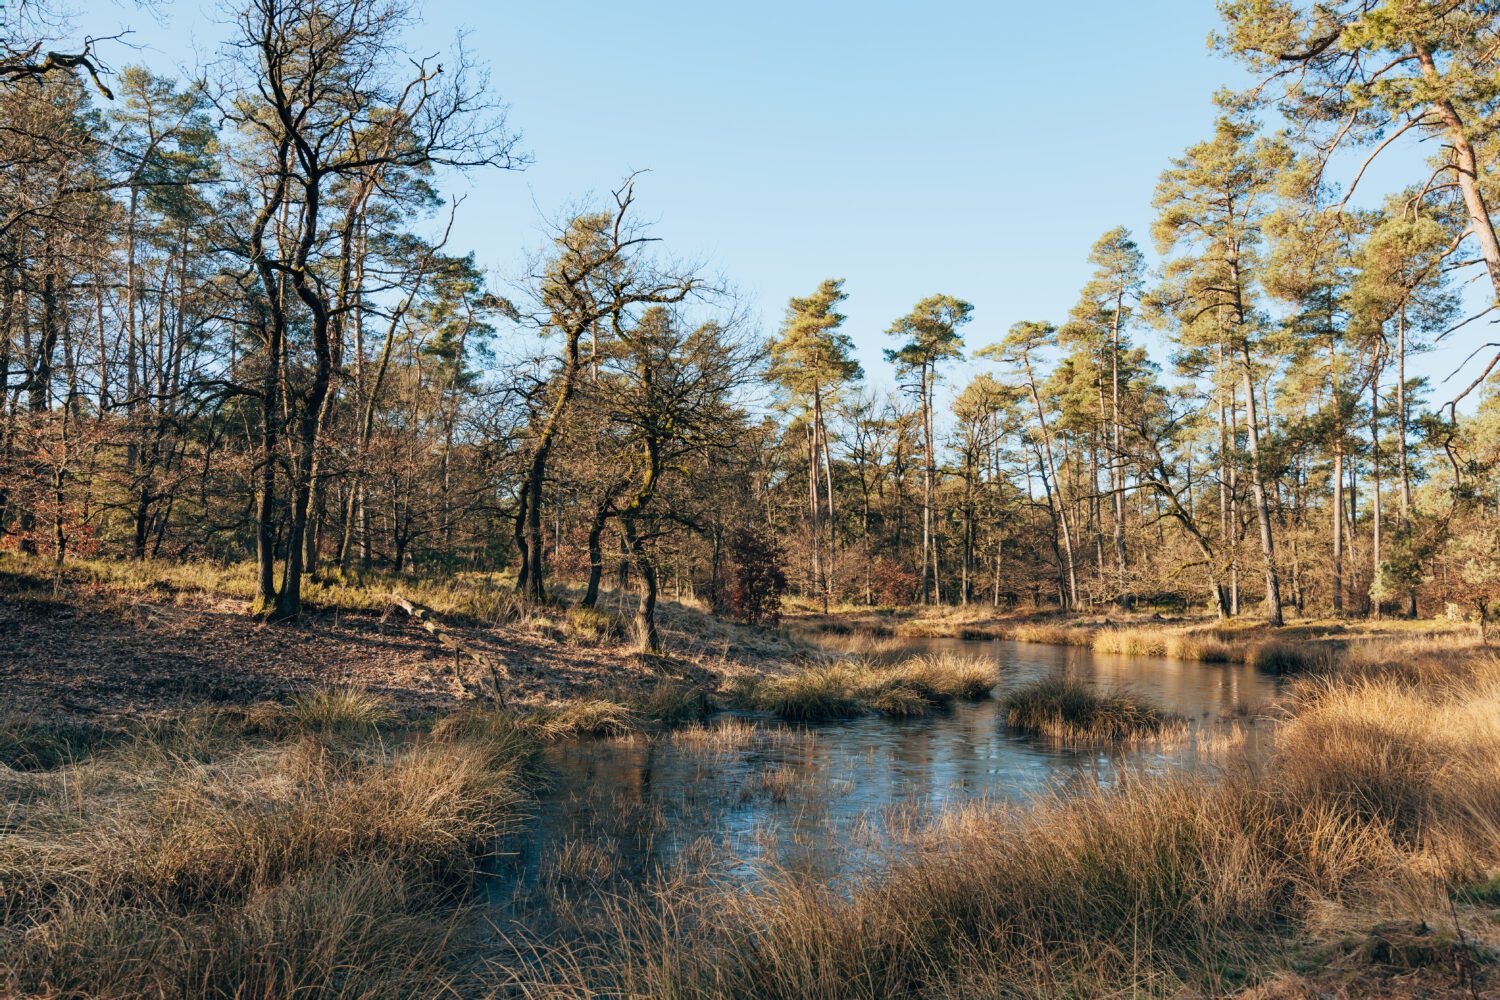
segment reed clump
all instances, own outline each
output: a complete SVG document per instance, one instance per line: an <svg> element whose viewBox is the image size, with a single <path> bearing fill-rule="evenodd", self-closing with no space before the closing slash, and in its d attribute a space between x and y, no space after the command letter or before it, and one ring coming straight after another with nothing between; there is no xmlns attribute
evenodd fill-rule
<svg viewBox="0 0 1500 1000"><path fill-rule="evenodd" d="M1005 699L1007 724L1014 730L1070 744L1115 744L1165 736L1185 728L1184 720L1149 703L1121 692L1102 691L1090 685L1068 678L1053 677L1040 680L1009 693Z"/></svg>

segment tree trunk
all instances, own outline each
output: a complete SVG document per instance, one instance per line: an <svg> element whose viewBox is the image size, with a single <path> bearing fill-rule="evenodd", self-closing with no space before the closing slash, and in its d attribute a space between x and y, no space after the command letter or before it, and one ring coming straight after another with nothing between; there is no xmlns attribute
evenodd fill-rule
<svg viewBox="0 0 1500 1000"><path fill-rule="evenodd" d="M928 396L927 367L924 363L919 370L919 403L922 426L923 450L922 479L922 538L920 580L922 600L924 604L932 603L932 588L929 584L929 569L936 561L929 562L932 549L932 474L933 458L931 449L930 424L930 404Z"/></svg>
<svg viewBox="0 0 1500 1000"><path fill-rule="evenodd" d="M835 503L831 466L831 458L820 390L814 390L814 408L815 430L822 459L826 499L825 508L828 521L828 539L829 547L825 573L824 606L826 612L834 583L834 577L837 546L837 535Z"/></svg>
<svg viewBox="0 0 1500 1000"><path fill-rule="evenodd" d="M623 532L638 576L638 602L633 622L635 637L642 650L653 653L660 651L660 638L654 614L657 599L658 585L656 569L638 535L633 515L622 517Z"/></svg>
<svg viewBox="0 0 1500 1000"><path fill-rule="evenodd" d="M1448 143L1452 147L1458 183L1469 219L1471 231L1477 240L1496 298L1500 300L1500 245L1490 211L1484 199L1477 155L1469 134L1453 103L1447 97L1440 97L1431 104L1434 111L1444 124ZM1439 93L1443 92L1444 81L1429 50L1419 42L1414 47L1424 78Z"/></svg>
<svg viewBox="0 0 1500 1000"><path fill-rule="evenodd" d="M1371 610L1377 621L1381 616L1379 579L1381 571L1383 514L1381 490L1379 420L1379 391L1381 363L1378 350L1371 376L1371 410L1370 415L1372 490L1372 538L1371 561L1372 565Z"/></svg>
<svg viewBox="0 0 1500 1000"><path fill-rule="evenodd" d="M514 534L521 557L516 589L538 603L545 601L546 595L544 572L544 543L541 515L543 488L550 449L561 426L564 415L574 393L579 365L579 350L582 328L572 328L566 334L564 361L557 397L534 447L516 520Z"/></svg>
<svg viewBox="0 0 1500 1000"><path fill-rule="evenodd" d="M1054 459L1050 433L1045 417L1045 412L1037 390L1029 356L1025 361L1029 391L1036 410L1043 440L1045 461L1052 485L1048 492L1049 503L1054 507L1056 519L1060 527L1065 559L1067 590L1067 605L1070 610L1078 610L1078 590L1071 530L1066 506L1063 502L1060 493L1061 486Z"/></svg>
<svg viewBox="0 0 1500 1000"><path fill-rule="evenodd" d="M1335 616L1342 615L1344 608L1343 590L1344 537L1342 524L1344 501L1343 481L1344 465L1344 437L1342 423L1342 403L1339 393L1335 336L1330 330L1329 349L1329 366L1330 388L1334 419L1332 434L1333 455L1331 472L1332 488L1332 515L1331 519L1332 541L1332 603Z"/></svg>
<svg viewBox="0 0 1500 1000"><path fill-rule="evenodd" d="M825 614L828 608L827 589L821 556L820 500L818 485L818 437L815 419L808 422L805 430L808 449L809 551L813 585L821 595Z"/></svg>
<svg viewBox="0 0 1500 1000"><path fill-rule="evenodd" d="M1411 517L1411 494L1407 437L1409 416L1406 392L1406 312L1404 304L1398 314L1397 391L1397 437L1400 489L1401 532L1409 534L1412 530ZM1407 618L1415 619L1418 613L1416 588L1408 590L1405 614Z"/></svg>
<svg viewBox="0 0 1500 1000"><path fill-rule="evenodd" d="M1233 572L1233 515L1231 498L1232 478L1230 455L1230 436L1225 398L1227 374L1222 339L1218 346L1216 377L1217 422L1219 442L1219 460L1218 491L1221 546L1229 556L1231 579ZM1234 599L1232 585L1229 589L1229 599L1225 600L1225 588L1221 581L1216 587L1221 609L1226 616L1237 613L1237 603Z"/></svg>
<svg viewBox="0 0 1500 1000"><path fill-rule="evenodd" d="M608 519L608 513L606 504L600 504L592 519L588 536L589 574L586 592L580 604L581 607L590 608L596 607L603 572L602 535Z"/></svg>
<svg viewBox="0 0 1500 1000"><path fill-rule="evenodd" d="M1120 332L1124 301L1117 296L1112 326L1111 351L1111 393L1112 453L1109 464L1109 481L1113 502L1113 536L1117 567L1117 591L1125 606L1130 608L1131 602L1127 584L1128 565L1125 528L1124 476L1124 459L1120 413L1120 381L1119 366Z"/></svg>
<svg viewBox="0 0 1500 1000"><path fill-rule="evenodd" d="M1258 423L1249 347L1246 343L1242 348L1244 386L1246 393L1247 408L1246 412L1253 498L1259 527L1265 574L1267 622L1274 627L1283 625L1278 574L1267 490L1261 465Z"/></svg>

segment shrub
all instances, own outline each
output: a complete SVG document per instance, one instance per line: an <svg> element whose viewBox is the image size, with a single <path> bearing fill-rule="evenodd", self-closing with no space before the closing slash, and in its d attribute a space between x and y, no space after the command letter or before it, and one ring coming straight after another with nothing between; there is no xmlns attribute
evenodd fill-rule
<svg viewBox="0 0 1500 1000"><path fill-rule="evenodd" d="M915 602L919 583L917 576L898 562L885 558L877 558L870 567L870 583L873 596L878 604L889 606L905 606Z"/></svg>
<svg viewBox="0 0 1500 1000"><path fill-rule="evenodd" d="M750 624L775 624L780 621L782 600L788 582L781 567L785 557L782 550L770 535L755 528L739 528L731 535L729 549L732 574L726 597L727 610L737 619Z"/></svg>

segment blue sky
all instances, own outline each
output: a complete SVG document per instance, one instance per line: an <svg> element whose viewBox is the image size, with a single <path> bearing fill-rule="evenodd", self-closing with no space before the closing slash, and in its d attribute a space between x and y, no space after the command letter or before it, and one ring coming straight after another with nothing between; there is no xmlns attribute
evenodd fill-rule
<svg viewBox="0 0 1500 1000"><path fill-rule="evenodd" d="M1215 88L1245 82L1239 69L1206 48L1218 18L1212 0L1048 4L802 0L527 3L429 0L411 40L417 51L442 52L463 28L470 51L486 62L535 163L523 173L491 172L447 185L466 196L452 246L472 249L497 278L518 273L524 252L542 241L541 220L641 169L637 203L673 253L709 261L753 302L766 333L773 332L788 296L808 293L824 277L846 278L848 326L874 385L891 384L880 350L892 344L885 327L927 293L949 292L976 304L966 338L971 349L993 342L1016 320L1064 318L1087 274L1086 253L1101 232L1124 223L1150 254L1151 195L1167 159L1210 132ZM139 51L118 60L188 68L213 58L225 31L218 14L178 1L149 14L97 0L107 19L133 23ZM1441 378L1476 345L1478 332L1420 360L1414 369ZM1402 181L1396 159L1364 180L1370 198ZM1156 334L1139 331L1160 359L1166 351ZM957 385L979 366L953 371Z"/></svg>

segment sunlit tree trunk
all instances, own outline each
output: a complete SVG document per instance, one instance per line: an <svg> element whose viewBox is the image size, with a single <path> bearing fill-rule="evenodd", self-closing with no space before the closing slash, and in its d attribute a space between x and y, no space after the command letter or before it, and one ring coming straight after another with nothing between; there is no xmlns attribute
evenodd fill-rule
<svg viewBox="0 0 1500 1000"><path fill-rule="evenodd" d="M1266 597L1266 616L1269 624L1278 627L1283 624L1279 579L1267 488L1262 465L1256 403L1249 346L1245 343L1242 347L1243 373L1247 407L1246 412L1252 491L1259 531L1264 564Z"/></svg>

